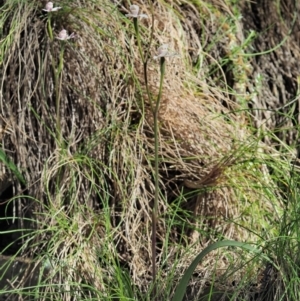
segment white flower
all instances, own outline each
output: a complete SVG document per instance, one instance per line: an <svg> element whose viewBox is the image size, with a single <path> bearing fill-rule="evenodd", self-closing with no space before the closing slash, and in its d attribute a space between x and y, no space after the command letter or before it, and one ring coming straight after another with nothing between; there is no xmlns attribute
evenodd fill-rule
<svg viewBox="0 0 300 301"><path fill-rule="evenodd" d="M53 7L53 3L52 2L48 2L43 10L44 11L49 12L56 11L62 8L60 7Z"/></svg>
<svg viewBox="0 0 300 301"><path fill-rule="evenodd" d="M147 18L149 17L145 14L139 14L139 6L135 5L130 5L130 9L129 7L130 13L125 15L127 17L129 17L138 18L138 17L142 19L143 18Z"/></svg>
<svg viewBox="0 0 300 301"><path fill-rule="evenodd" d="M67 32L64 28L63 31L62 29L56 38L60 40L67 40L75 37L75 34L73 33L70 35L69 36Z"/></svg>
<svg viewBox="0 0 300 301"><path fill-rule="evenodd" d="M164 44L160 46L157 50L157 56L154 56L154 59L156 59L160 57L165 57L165 56L168 52L168 44Z"/></svg>
<svg viewBox="0 0 300 301"><path fill-rule="evenodd" d="M177 53L170 53L169 50L168 44L162 44L157 50L157 55L153 57L155 59L165 57L179 56L178 55Z"/></svg>

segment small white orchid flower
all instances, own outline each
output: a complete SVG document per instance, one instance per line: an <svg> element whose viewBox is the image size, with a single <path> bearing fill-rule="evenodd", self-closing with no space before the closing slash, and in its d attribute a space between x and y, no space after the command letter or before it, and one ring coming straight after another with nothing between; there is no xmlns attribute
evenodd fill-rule
<svg viewBox="0 0 300 301"><path fill-rule="evenodd" d="M70 35L69 36L67 32L64 28L63 30L61 30L56 38L60 40L67 40L75 37L75 34L73 33Z"/></svg>
<svg viewBox="0 0 300 301"><path fill-rule="evenodd" d="M138 18L138 17L142 19L143 18L147 18L149 17L145 14L139 14L139 6L135 5L130 5L130 9L129 7L130 13L125 15L127 17L129 17Z"/></svg>
<svg viewBox="0 0 300 301"><path fill-rule="evenodd" d="M168 44L162 44L157 50L157 55L152 58L156 59L158 58L167 57L178 56L178 54L176 53L171 53L169 52L169 48Z"/></svg>
<svg viewBox="0 0 300 301"><path fill-rule="evenodd" d="M52 2L48 2L43 10L44 11L48 12L57 11L62 8L60 7L53 7L53 3Z"/></svg>
<svg viewBox="0 0 300 301"><path fill-rule="evenodd" d="M157 56L154 56L154 60L155 59L162 57L166 57L165 56L168 52L168 44L164 44L160 46L157 50Z"/></svg>

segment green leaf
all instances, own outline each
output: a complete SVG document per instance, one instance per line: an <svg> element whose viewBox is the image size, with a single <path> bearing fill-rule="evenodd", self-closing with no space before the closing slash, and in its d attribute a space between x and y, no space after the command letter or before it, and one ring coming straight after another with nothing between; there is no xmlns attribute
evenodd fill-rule
<svg viewBox="0 0 300 301"><path fill-rule="evenodd" d="M0 161L1 161L5 164L7 168L11 170L20 182L25 185L26 183L26 182L23 176L20 172L17 167L8 157L5 152L1 149L0 150Z"/></svg>
<svg viewBox="0 0 300 301"><path fill-rule="evenodd" d="M266 258L269 262L271 260L258 249L249 244L235 241L228 240L224 240L224 241L217 242L210 245L203 250L193 261L182 277L177 287L173 298L172 301L182 301L185 294L186 289L188 285L189 281L197 266L206 255L210 253L210 252L219 248L232 246L233 247L239 247L246 250L259 254Z"/></svg>

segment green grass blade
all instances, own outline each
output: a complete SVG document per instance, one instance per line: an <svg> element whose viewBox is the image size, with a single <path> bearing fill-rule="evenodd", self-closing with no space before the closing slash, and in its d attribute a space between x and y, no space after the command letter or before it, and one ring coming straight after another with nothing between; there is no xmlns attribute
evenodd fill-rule
<svg viewBox="0 0 300 301"><path fill-rule="evenodd" d="M195 270L197 266L205 256L214 250L224 247L239 247L246 250L259 254L260 254L268 259L265 255L263 255L259 249L255 248L249 244L235 241L227 240L223 240L225 241L220 241L212 244L205 248L193 261L182 277L177 287L173 298L172 301L182 301L185 294L186 289L190 279Z"/></svg>
<svg viewBox="0 0 300 301"><path fill-rule="evenodd" d="M1 149L0 150L0 161L4 163L6 167L12 171L19 181L23 184L27 183L26 182L23 176L20 172L17 167L7 156L5 152Z"/></svg>

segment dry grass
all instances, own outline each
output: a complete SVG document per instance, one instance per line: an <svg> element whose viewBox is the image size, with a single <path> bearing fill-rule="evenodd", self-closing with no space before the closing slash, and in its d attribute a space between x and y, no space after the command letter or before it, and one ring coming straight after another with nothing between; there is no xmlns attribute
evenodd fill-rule
<svg viewBox="0 0 300 301"><path fill-rule="evenodd" d="M3 133L2 144L24 175L27 181L26 194L34 199L23 197L20 218L27 216L38 221L34 226L38 231L35 247L25 250L33 255L44 251L66 264L65 275L80 283L89 283L102 292L115 273L108 266L113 257L129 268L133 283L143 290L150 286L151 274L151 213L154 191L153 177L154 149L152 125L153 121L145 91L142 67L134 37L132 23L123 16L123 5L115 6L108 0L100 4L96 1L61 1L64 10L52 15L51 24L55 35L63 28L78 35L78 39L66 43L63 55L63 69L57 83L54 76L62 53L62 42L49 39L46 16L41 13L42 3L18 5L20 15L8 18L4 27L5 34L12 34L13 38L1 65L1 128L7 124L15 130ZM209 45L218 24L217 18L224 14L224 2L204 6L201 10L186 0L181 5L160 2L155 5L154 43L150 53L155 54L156 46L166 43L182 56L168 59L160 114L160 194L158 233L158 265L172 267L177 257L177 270L182 271L198 251L219 237L247 240L257 238L247 228L239 227L238 222L260 234L263 226L254 222L281 204L257 204L261 189L271 181L261 162L263 145L251 140L247 127L248 116L238 111L239 105L231 100L223 71L215 57L216 53L207 54L203 49ZM148 71L149 84L152 94L157 95L159 80L159 65L151 58ZM184 199L180 207L192 215L179 214L174 217L181 226L169 228L170 210L180 197ZM209 278L210 261L216 258L215 252L198 269ZM142 21L144 44L149 40L150 19ZM229 265L228 254L219 260L216 269L223 269ZM213 63L217 68L212 77L206 77L206 72ZM137 3L145 14L152 14L146 3ZM261 215L253 217L251 209L255 205L260 207ZM200 58L204 66L196 71L191 67ZM57 120L59 111L62 140L57 135ZM225 39L217 42L223 45L228 39L228 33L221 28ZM25 188L15 183L16 193L23 193ZM13 19L17 24L14 31L9 27ZM60 109L56 108L58 94L60 99ZM254 157L258 163L249 164ZM168 268L161 272L168 273Z"/></svg>

